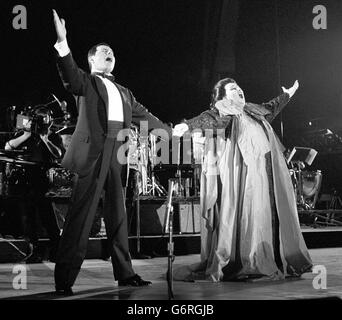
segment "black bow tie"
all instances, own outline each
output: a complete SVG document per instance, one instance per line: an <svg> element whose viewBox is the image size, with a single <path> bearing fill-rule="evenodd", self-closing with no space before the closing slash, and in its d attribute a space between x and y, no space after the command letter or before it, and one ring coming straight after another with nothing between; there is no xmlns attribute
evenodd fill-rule
<svg viewBox="0 0 342 320"><path fill-rule="evenodd" d="M109 80L114 82L115 80L115 76L111 74L107 74L103 72L95 72L92 74L100 76L104 78L109 79Z"/></svg>

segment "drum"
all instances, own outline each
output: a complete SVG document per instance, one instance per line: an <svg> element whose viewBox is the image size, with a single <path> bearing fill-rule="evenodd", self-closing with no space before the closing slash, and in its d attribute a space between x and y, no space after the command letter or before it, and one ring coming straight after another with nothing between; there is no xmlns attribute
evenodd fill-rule
<svg viewBox="0 0 342 320"><path fill-rule="evenodd" d="M60 167L55 167L47 170L47 175L49 182L49 190L47 194L47 196L54 197L70 197L72 192L73 182L74 182L75 174L68 170L64 168Z"/></svg>
<svg viewBox="0 0 342 320"><path fill-rule="evenodd" d="M321 186L322 178L322 174L320 170L314 171L303 171L291 169L289 169L297 200L297 206L298 206L304 209L314 209L317 201Z"/></svg>
<svg viewBox="0 0 342 320"><path fill-rule="evenodd" d="M302 174L302 186L303 196L307 198L309 198L319 193L321 185L322 179L322 174L320 170L316 170L318 171L303 171Z"/></svg>
<svg viewBox="0 0 342 320"><path fill-rule="evenodd" d="M73 182L74 174L68 170L64 168L58 167L54 167L56 168L51 168L49 169L47 174L49 179L50 187L57 188L64 187L62 186L68 187L72 186Z"/></svg>
<svg viewBox="0 0 342 320"><path fill-rule="evenodd" d="M29 189L29 180L25 165L7 161L0 161L0 196L5 197L24 197L27 193Z"/></svg>

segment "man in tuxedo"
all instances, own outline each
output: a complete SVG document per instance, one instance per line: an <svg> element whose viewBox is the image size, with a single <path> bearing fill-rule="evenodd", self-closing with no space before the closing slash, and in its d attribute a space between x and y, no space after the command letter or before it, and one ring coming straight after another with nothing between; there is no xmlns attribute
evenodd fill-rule
<svg viewBox="0 0 342 320"><path fill-rule="evenodd" d="M88 53L88 61L91 73L89 74L80 69L74 61L67 43L65 21L53 10L54 21L57 37L55 47L58 52L57 66L64 85L67 90L77 96L78 120L70 145L62 161L62 166L76 173L78 177L73 192L71 203L69 207L59 247L55 269L55 277L56 293L63 295L71 295L73 286L86 254L89 235L101 192L104 187L105 193L103 206L107 237L110 247L110 251L114 274L119 286L144 286L152 283L145 281L133 271L128 243L127 221L123 188L126 178L122 179L122 165L119 161L117 155L122 143L118 137L118 133L123 129L129 128L132 122L139 126L139 121L147 121L150 129L158 128L165 129L165 135L171 135L171 128L152 115L139 103L135 99L131 91L115 82L111 73L115 64L115 58L112 50L107 44L101 43L91 48Z"/></svg>

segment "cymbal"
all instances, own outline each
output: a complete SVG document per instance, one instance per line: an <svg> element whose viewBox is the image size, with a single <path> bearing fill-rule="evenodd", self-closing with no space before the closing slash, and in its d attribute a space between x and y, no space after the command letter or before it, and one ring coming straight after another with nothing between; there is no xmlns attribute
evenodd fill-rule
<svg viewBox="0 0 342 320"><path fill-rule="evenodd" d="M10 153L15 154L19 154L24 153L24 150L12 150L0 149L0 154L12 154Z"/></svg>
<svg viewBox="0 0 342 320"><path fill-rule="evenodd" d="M13 159L14 158L23 154L24 152L24 150L8 150L0 149L0 156L3 156L8 157Z"/></svg>
<svg viewBox="0 0 342 320"><path fill-rule="evenodd" d="M30 161L24 160L13 158L6 157L4 156L0 156L0 161L8 162L18 164L35 165L39 164L38 163Z"/></svg>

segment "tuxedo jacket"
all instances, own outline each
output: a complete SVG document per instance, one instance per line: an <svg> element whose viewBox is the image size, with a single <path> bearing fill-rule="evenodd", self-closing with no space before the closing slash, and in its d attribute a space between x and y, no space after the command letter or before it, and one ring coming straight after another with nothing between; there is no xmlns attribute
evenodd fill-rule
<svg viewBox="0 0 342 320"><path fill-rule="evenodd" d="M58 57L57 62L57 67L64 86L70 92L76 96L78 115L76 126L69 146L62 160L62 166L82 176L90 172L92 166L97 160L103 150L104 142L106 138L108 119L108 97L106 88L103 82L98 76L87 73L78 67L70 53L64 57ZM148 129L165 129L170 136L172 129L154 116L143 106L137 101L130 90L114 82L121 95L123 105L124 123L124 128L130 128L132 122L139 126L140 121L148 121Z"/></svg>

